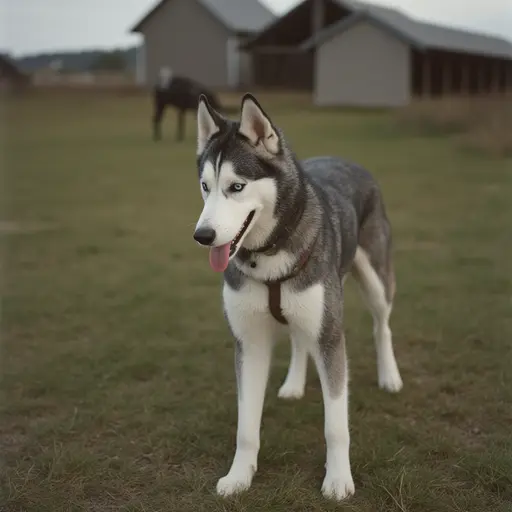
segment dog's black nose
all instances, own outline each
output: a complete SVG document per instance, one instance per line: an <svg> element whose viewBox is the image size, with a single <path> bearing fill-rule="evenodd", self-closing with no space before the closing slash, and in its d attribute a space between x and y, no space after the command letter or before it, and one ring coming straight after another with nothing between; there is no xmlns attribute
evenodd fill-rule
<svg viewBox="0 0 512 512"><path fill-rule="evenodd" d="M201 227L196 230L193 236L196 241L202 245L208 246L212 244L215 240L216 234L215 230L209 227Z"/></svg>

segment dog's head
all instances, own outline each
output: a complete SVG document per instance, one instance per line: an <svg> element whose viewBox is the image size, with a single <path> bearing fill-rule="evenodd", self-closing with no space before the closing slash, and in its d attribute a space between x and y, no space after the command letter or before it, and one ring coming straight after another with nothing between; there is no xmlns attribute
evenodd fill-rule
<svg viewBox="0 0 512 512"><path fill-rule="evenodd" d="M252 249L262 246L275 226L274 212L278 194L278 179L287 161L287 153L281 133L251 94L245 94L242 100L240 122L233 122L223 117L213 109L204 95L199 98L197 117L198 128L197 137L197 157L200 187L204 203L204 207L196 226L194 237L197 242L210 248L210 265L216 271L224 271L233 257L242 246Z"/></svg>

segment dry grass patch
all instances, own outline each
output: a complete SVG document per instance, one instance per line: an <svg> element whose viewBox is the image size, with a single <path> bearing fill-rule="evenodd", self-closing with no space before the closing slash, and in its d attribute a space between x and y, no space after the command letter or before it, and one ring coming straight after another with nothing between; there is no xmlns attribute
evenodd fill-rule
<svg viewBox="0 0 512 512"><path fill-rule="evenodd" d="M0 221L0 235L27 234L50 230L57 229L57 226L48 223L40 222L29 222L25 223L14 221Z"/></svg>
<svg viewBox="0 0 512 512"><path fill-rule="evenodd" d="M410 106L400 111L398 118L400 123L423 133L444 134L452 134L457 136L464 146L478 150L495 157L504 157L512 154L512 91L507 94L482 96L476 97L453 97L438 99L424 99L416 101Z"/></svg>

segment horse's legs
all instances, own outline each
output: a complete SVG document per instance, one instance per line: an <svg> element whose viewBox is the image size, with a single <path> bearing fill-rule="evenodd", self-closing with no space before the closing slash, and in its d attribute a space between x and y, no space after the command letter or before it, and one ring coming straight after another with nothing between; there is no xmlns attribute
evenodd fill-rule
<svg viewBox="0 0 512 512"><path fill-rule="evenodd" d="M154 106L154 113L152 123L153 121L153 137L155 141L160 140L161 138L161 124L166 104L157 97L155 97Z"/></svg>
<svg viewBox="0 0 512 512"><path fill-rule="evenodd" d="M176 136L177 141L183 141L183 140L185 136L185 126L186 110L184 109L178 109L177 127L177 131Z"/></svg>

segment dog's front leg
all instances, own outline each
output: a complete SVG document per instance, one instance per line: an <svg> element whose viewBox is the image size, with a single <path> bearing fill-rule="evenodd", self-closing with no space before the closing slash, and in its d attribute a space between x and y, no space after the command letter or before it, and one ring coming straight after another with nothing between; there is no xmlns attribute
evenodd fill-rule
<svg viewBox="0 0 512 512"><path fill-rule="evenodd" d="M231 467L227 475L219 480L217 486L217 492L221 495L227 496L248 489L251 485L253 476L257 469L257 461L260 444L260 426L265 392L268 379L274 336L271 320L262 314L246 314L237 307L230 308L230 301L225 301L226 315L235 339L235 366L237 381L238 405L238 420L236 444L236 450ZM224 296L237 293L229 290Z"/></svg>
<svg viewBox="0 0 512 512"><path fill-rule="evenodd" d="M322 487L322 491L325 497L341 500L353 494L355 489L351 472L349 449L350 443L348 417L348 372L345 348L345 340L341 327L335 319L325 328L313 353L314 358L320 378L324 404L325 424L325 436L327 448L326 461L326 474Z"/></svg>
<svg viewBox="0 0 512 512"><path fill-rule="evenodd" d="M320 379L324 405L324 429L327 448L326 461L326 472L322 488L323 496L340 500L354 493L354 485L351 472L349 452L348 395L348 384L347 364L342 326L342 289L337 289L332 285L328 286L318 283L303 291L295 293L295 300L300 306L296 315L292 316L290 324L291 334L297 345L306 347L314 360Z"/></svg>

